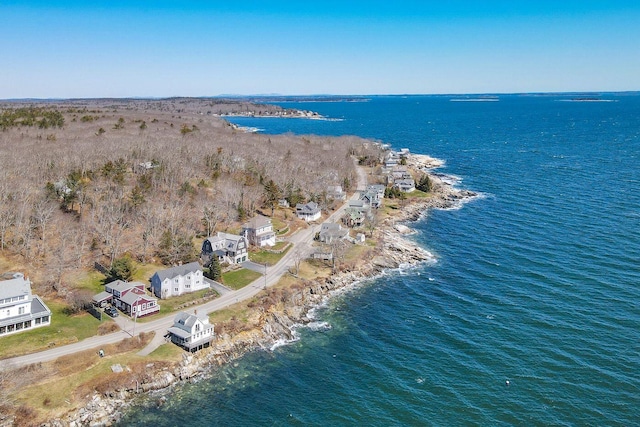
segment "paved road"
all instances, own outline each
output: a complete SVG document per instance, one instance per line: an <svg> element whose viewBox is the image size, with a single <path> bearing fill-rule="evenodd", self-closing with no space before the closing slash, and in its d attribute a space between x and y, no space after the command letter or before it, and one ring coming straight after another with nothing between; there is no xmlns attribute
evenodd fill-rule
<svg viewBox="0 0 640 427"><path fill-rule="evenodd" d="M115 343L121 340L143 332L154 332L155 336L151 343L138 354L144 355L148 354L164 342L163 338L168 328L173 325L174 313L145 323L136 323L126 317L121 316L115 319L123 330L111 334L100 336L95 336L78 342L39 352L9 359L0 360L0 370L11 369L30 364L46 362L67 355ZM313 251L311 244L315 235L320 229L320 224L311 224L308 228L297 231L289 240L293 246L276 265L267 268L266 276L258 279L240 290L227 292L216 299L189 309L196 310L200 313L210 313L224 308L254 296L264 289L277 283L282 275L286 273L294 264L296 257L308 257ZM346 203L327 218L326 222L337 222L348 204ZM358 189L364 189L366 185L366 174L361 168L357 167L358 175ZM358 193L356 192L351 199L358 199ZM260 266L263 272L265 266Z"/></svg>

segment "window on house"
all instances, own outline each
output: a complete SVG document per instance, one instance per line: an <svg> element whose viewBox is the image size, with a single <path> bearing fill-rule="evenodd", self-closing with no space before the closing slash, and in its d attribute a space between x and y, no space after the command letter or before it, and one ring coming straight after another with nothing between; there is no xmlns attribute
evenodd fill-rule
<svg viewBox="0 0 640 427"><path fill-rule="evenodd" d="M25 313L25 307L19 307L18 312L19 315L21 315Z"/></svg>
<svg viewBox="0 0 640 427"><path fill-rule="evenodd" d="M177 286L175 289L174 287L174 292L177 292L175 293L179 292L179 288Z"/></svg>

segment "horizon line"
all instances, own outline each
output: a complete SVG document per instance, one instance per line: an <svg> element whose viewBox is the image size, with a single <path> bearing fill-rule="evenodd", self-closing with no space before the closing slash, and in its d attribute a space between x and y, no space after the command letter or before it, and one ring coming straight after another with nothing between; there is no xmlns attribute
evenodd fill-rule
<svg viewBox="0 0 640 427"><path fill-rule="evenodd" d="M224 99L235 98L239 99L248 98L294 98L327 97L344 98L351 97L355 98L374 97L420 96L487 96L540 95L589 95L598 94L602 95L609 94L629 94L640 93L640 90L600 91L595 90L593 91L543 91L521 92L487 92L451 93L409 93L367 94L280 94L276 93L270 94L226 94L210 95L188 96L181 95L159 96L129 96L115 97L111 96L99 97L59 97L39 98L35 97L15 98L0 98L0 102L25 101L63 101L86 100L159 100L182 99Z"/></svg>

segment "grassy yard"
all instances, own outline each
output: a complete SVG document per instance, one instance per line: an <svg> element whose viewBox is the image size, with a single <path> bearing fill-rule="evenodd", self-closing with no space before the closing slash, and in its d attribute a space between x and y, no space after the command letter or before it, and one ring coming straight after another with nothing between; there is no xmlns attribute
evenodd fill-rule
<svg viewBox="0 0 640 427"><path fill-rule="evenodd" d="M258 252L250 253L250 260L256 263L261 264L267 263L267 265L275 265L287 253L291 246L289 246L281 253L274 253L263 250ZM281 250L289 242L278 242L273 249L277 250Z"/></svg>
<svg viewBox="0 0 640 427"><path fill-rule="evenodd" d="M258 278L262 276L262 274L251 270L245 269L241 269L237 270L231 271L222 274L222 280L225 285L232 289L237 290L242 288L246 286Z"/></svg>
<svg viewBox="0 0 640 427"><path fill-rule="evenodd" d="M204 289L199 291L188 293L178 296L160 300L158 302L160 305L160 313L154 315L138 319L138 321L144 322L153 320L159 317L182 309L181 306L190 302L207 297L213 298L217 296L217 293L211 289Z"/></svg>
<svg viewBox="0 0 640 427"><path fill-rule="evenodd" d="M143 283L148 286L150 283L150 279L153 274L157 271L162 270L168 268L160 264L141 264L135 263L136 270L131 281L137 281Z"/></svg>
<svg viewBox="0 0 640 427"><path fill-rule="evenodd" d="M29 372L24 379L25 383L13 396L18 404L25 404L36 410L32 415L34 421L38 419L42 422L62 415L67 411L78 407L80 400L95 389L99 390L125 382L122 386L135 386L135 381L131 374L119 374L111 372L111 366L116 363L129 368L135 373L144 372L146 365L150 363L160 366L169 366L169 363L180 360L184 351L172 344L164 344L148 356L143 357L136 354L146 343L126 340L121 342L103 347L105 354L104 358L99 357L97 348L80 353L63 357L57 360L43 364L39 371ZM145 342L153 337L149 336Z"/></svg>
<svg viewBox="0 0 640 427"><path fill-rule="evenodd" d="M97 271L93 270L91 271L84 271L80 272L68 277L69 282L73 284L76 288L88 290L95 294L99 293L104 291L104 284L109 281L105 275Z"/></svg>
<svg viewBox="0 0 640 427"><path fill-rule="evenodd" d="M407 197L408 199L419 198L428 198L433 196L433 192L432 194L431 192L427 193L417 189L410 193L407 193Z"/></svg>
<svg viewBox="0 0 640 427"><path fill-rule="evenodd" d="M7 336L0 338L0 358L6 358L35 352L75 342L96 335L101 322L87 313L70 316L65 313L66 304L59 301L45 301L52 312L51 325ZM107 316L103 316L102 322L109 322L113 321Z"/></svg>

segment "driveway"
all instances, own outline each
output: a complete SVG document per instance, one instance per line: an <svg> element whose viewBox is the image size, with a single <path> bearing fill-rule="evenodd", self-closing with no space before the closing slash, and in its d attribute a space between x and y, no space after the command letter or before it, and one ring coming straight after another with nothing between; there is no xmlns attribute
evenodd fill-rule
<svg viewBox="0 0 640 427"><path fill-rule="evenodd" d="M263 274L265 273L265 265L263 264L259 264L252 261L247 261L242 263L241 262L241 266L246 269L250 270Z"/></svg>

